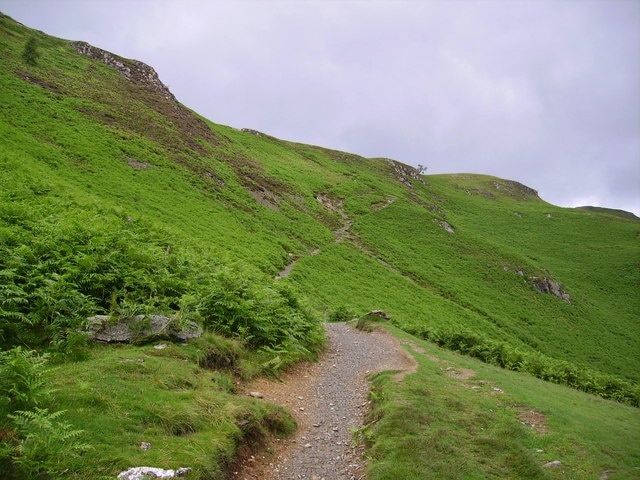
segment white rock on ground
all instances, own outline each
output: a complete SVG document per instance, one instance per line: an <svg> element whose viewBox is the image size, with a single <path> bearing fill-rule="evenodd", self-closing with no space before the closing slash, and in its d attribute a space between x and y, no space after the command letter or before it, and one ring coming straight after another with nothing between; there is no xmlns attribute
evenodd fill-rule
<svg viewBox="0 0 640 480"><path fill-rule="evenodd" d="M133 467L118 474L118 480L146 480L154 478L161 478L159 479L182 477L192 469L183 467L175 471L171 469L167 470L153 467L144 466L142 467Z"/></svg>

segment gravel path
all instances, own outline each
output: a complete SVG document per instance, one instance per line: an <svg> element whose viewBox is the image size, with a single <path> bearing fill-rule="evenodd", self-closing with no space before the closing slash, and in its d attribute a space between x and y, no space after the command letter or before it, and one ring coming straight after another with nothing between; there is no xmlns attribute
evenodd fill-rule
<svg viewBox="0 0 640 480"><path fill-rule="evenodd" d="M250 391L259 392L266 400L286 407L298 421L298 430L293 437L283 440L277 440L263 453L245 459L231 478L242 480L262 479L267 480L357 480L365 478L364 472L363 447L354 445L352 433L361 427L369 406L367 398L369 391L368 374L385 370L398 370L407 374L415 369L415 362L392 335L380 328L368 334L343 323L326 324L328 347L318 362L303 365L285 375L282 383L259 379L250 386Z"/></svg>

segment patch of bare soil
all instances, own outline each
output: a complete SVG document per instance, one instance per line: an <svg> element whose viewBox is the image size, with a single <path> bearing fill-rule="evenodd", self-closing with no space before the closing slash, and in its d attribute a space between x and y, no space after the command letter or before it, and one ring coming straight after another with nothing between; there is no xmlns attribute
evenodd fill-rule
<svg viewBox="0 0 640 480"><path fill-rule="evenodd" d="M359 480L364 478L365 464L362 445L357 444L352 437L354 432L361 428L369 408L368 395L370 387L367 377L372 373L388 370L410 373L417 368L416 362L392 335L382 329L375 329L369 333L358 330L345 323L327 323L328 347L318 362L304 364L285 374L280 382L266 379L258 379L246 387L246 392L260 393L263 399L283 406L289 410L298 422L298 429L294 436L286 439L276 439L260 453L245 458L231 475L231 479L246 480L262 479L267 480Z"/></svg>
<svg viewBox="0 0 640 480"><path fill-rule="evenodd" d="M525 407L517 407L520 412L518 415L519 420L525 425L539 433L544 434L550 432L546 424L547 419L545 415Z"/></svg>
<svg viewBox="0 0 640 480"><path fill-rule="evenodd" d="M475 371L469 369L452 367L447 367L445 371L446 375L453 378L460 380L467 380L475 376Z"/></svg>

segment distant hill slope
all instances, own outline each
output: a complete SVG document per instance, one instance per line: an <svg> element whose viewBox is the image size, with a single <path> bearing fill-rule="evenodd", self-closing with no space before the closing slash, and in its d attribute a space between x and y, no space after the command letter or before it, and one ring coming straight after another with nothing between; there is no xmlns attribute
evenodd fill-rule
<svg viewBox="0 0 640 480"><path fill-rule="evenodd" d="M634 214L625 210L606 208L602 207L588 206L580 206L575 208L582 210L594 212L603 213L620 216L624 218L635 220L640 220L640 217L638 217Z"/></svg>
<svg viewBox="0 0 640 480"><path fill-rule="evenodd" d="M581 368L637 383L640 379L640 274L639 221L627 216L556 207L541 200L535 190L512 181L472 174L421 176L416 169L391 159L368 159L353 154L281 140L262 133L214 124L181 105L166 89L149 66L85 45L55 38L31 30L2 15L0 19L0 89L3 103L0 107L0 238L19 250L18 231L27 236L34 225L86 224L92 217L107 225L145 224L164 249L249 264L274 277L294 260L298 260L283 281L302 289L320 311L331 312L342 307L356 314L383 308L400 328L478 356L490 341L515 357L497 363L530 362L534 353ZM36 66L26 64L20 55L30 35L37 39L40 56Z"/></svg>

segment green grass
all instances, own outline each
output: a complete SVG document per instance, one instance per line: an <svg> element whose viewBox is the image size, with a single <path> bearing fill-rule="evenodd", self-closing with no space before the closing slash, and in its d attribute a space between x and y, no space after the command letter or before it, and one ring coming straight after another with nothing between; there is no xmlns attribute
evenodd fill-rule
<svg viewBox="0 0 640 480"><path fill-rule="evenodd" d="M612 221L611 217L591 218L577 212L550 206L538 201L506 202L457 194L450 179L428 178L432 184L448 181L432 188L437 195L450 195L456 204L447 211L447 220L457 228L454 234L447 233L435 222L432 213L407 202L397 202L385 209L369 214L353 226L364 242L420 285L431 288L500 328L515 339L551 356L595 367L609 373L624 376L637 381L640 367L635 340L639 335L637 288L639 273L634 263L640 252L636 240L637 222ZM530 276L550 276L560 282L573 297L570 305L552 296L542 294L526 279ZM601 322L612 310L616 311L615 322ZM603 347L616 343L615 352ZM384 235L384 231L394 231L395 235ZM514 211L521 212L522 217L515 216ZM552 218L547 218L546 212L552 212Z"/></svg>
<svg viewBox="0 0 640 480"><path fill-rule="evenodd" d="M18 344L50 353L58 366L52 380L59 388L49 408L64 411L71 428L82 429L91 448L79 459L69 455L69 466L80 478L93 463L104 477L142 461L170 466L189 461L201 478L220 476L244 439L236 423L244 415L255 432L267 428L274 413L233 394L234 376L277 371L298 358L313 358L321 346L318 318L343 309L361 315L376 308L388 311L396 328L493 363L636 405L640 398L640 321L638 219L612 210L559 208L539 200L531 191L507 180L472 174L402 178L395 163L277 139L212 123L158 93L134 83L106 65L78 54L70 43L32 30L0 15L0 171L0 345L7 351ZM505 388L505 396L471 390L443 375L440 366L421 357L421 370L396 389L383 374L376 381L378 423L367 432L373 457L372 478L418 478L422 471L441 478L549 478L592 478L607 468L631 479L637 465L637 411L531 378L527 373L511 373L423 345L457 365L470 365L484 378ZM148 347L92 348L88 357L76 330L88 315L103 313L121 316L134 313L162 313L196 321L243 344L239 372L205 371L195 362L197 345L170 348L163 355ZM538 438L514 419L514 409L500 402L507 397L512 405L530 405L545 414L554 433ZM536 289L531 277L552 277L571 295L570 304ZM566 470L541 470L536 447L567 459ZM23 45L33 36L40 54L36 66L22 60ZM289 277L275 282L273 277L294 258L299 259ZM348 220L353 222L347 236L336 244L333 234ZM154 447L143 453L135 445L148 436ZM0 433L14 438L7 416ZM434 459L428 468L415 459L416 455ZM333 209L325 208L317 198L330 199ZM441 227L446 220L455 234Z"/></svg>
<svg viewBox="0 0 640 480"><path fill-rule="evenodd" d="M151 465L167 469L190 467L194 469L193 478L226 478L226 467L232 463L240 443L260 444L269 433L285 435L293 431L295 423L286 411L265 402L235 395L236 383L244 374L239 364L235 370L207 369L198 366L208 351L224 348L228 341L210 336L190 345L169 344L164 350L157 350L151 345L140 347L102 347L92 349L88 360L78 363L66 363L55 368L52 386L56 388L54 408L67 411L64 418L83 431L82 439L93 447L68 467L71 472L63 478L113 478L114 474L134 466ZM245 361L250 360L242 349L234 347ZM140 449L141 441L152 445L149 450Z"/></svg>
<svg viewBox="0 0 640 480"><path fill-rule="evenodd" d="M601 399L525 375L512 373L441 349L391 328L418 362L418 371L408 376L400 383L395 382L390 374L379 374L374 377L374 389L371 395L374 405L368 425L362 433L370 448L369 479L404 479L539 478L543 479L562 478L576 479L597 478L607 470L611 478L630 479L640 476L640 414L637 409ZM563 466L556 468L543 468L544 463L560 460ZM521 415L536 412L534 428L529 418Z"/></svg>

